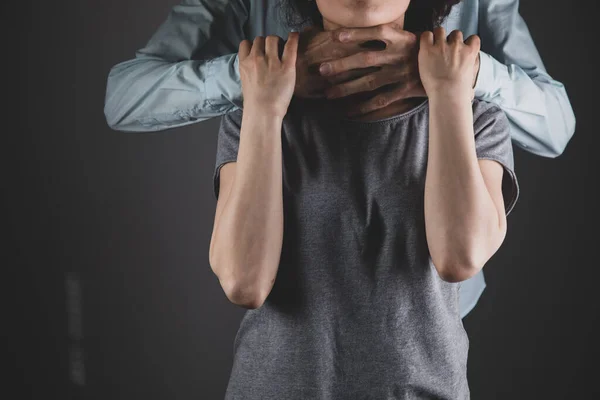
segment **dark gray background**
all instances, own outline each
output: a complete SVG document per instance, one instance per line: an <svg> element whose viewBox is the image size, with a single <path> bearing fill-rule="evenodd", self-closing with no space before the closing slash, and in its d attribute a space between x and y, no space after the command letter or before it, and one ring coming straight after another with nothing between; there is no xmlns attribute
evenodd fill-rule
<svg viewBox="0 0 600 400"><path fill-rule="evenodd" d="M14 261L7 267L28 273L20 296L7 304L18 311L18 326L31 327L11 349L24 392L30 398L60 398L82 396L91 399L222 399L231 367L233 341L243 310L228 302L208 264L208 251L216 203L211 189L219 118L186 127L155 133L125 133L109 130L102 114L108 69L118 62L133 57L167 15L175 0L69 0L29 5L27 22L5 36L6 44L27 27L27 48L5 46L5 59L27 79L19 82L5 75L6 85L28 95L14 104L20 112L4 117L14 122L17 115L20 128L4 134L21 142L7 148L16 161L4 171L13 187L6 191L9 241ZM542 158L516 149L516 167L522 190L520 200L509 219L509 233L502 247L485 268L488 286L478 305L464 321L470 340L468 373L473 399L562 399L589 398L600 393L597 379L599 302L597 298L599 173L597 111L598 76L594 53L600 49L596 35L598 8L581 2L524 0L520 7L550 74L566 85L577 119L577 130L565 153L556 159ZM73 365L68 353L77 345L83 346L85 379L78 384L68 380ZM68 335L69 307L83 304L81 340ZM84 302L66 302L65 274L80 278ZM9 25L14 14L6 13L3 21Z"/></svg>

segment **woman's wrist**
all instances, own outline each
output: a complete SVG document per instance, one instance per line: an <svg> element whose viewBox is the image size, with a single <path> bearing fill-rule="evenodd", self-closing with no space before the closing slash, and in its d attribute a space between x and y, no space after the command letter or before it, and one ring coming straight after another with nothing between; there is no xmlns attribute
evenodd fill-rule
<svg viewBox="0 0 600 400"><path fill-rule="evenodd" d="M284 107L280 104L274 104L267 102L251 101L247 101L248 105L244 107L244 111L248 110L248 112L253 114L262 116L266 118L278 118L282 120L287 113L288 105Z"/></svg>
<svg viewBox="0 0 600 400"><path fill-rule="evenodd" d="M469 132L469 136L473 136L473 125L472 102L471 97L464 94L460 94L444 92L439 92L429 98L430 126L430 135L435 136L442 133L446 136L460 134ZM431 128L435 125L435 129Z"/></svg>
<svg viewBox="0 0 600 400"><path fill-rule="evenodd" d="M438 104L446 108L460 107L468 105L469 109L471 108L471 104L473 97L473 90L457 86L453 87L449 86L431 92L428 96L430 105L434 107L438 105Z"/></svg>
<svg viewBox="0 0 600 400"><path fill-rule="evenodd" d="M253 127L252 131L256 131L265 132L265 133L274 131L281 132L281 127L283 123L283 117L280 112L270 107L260 106L255 104L255 105L245 107L243 110L242 125L246 124L246 127Z"/></svg>
<svg viewBox="0 0 600 400"><path fill-rule="evenodd" d="M279 105L275 105L264 103L252 102L248 102L249 104L244 107L244 111L246 111L251 114L264 117L265 118L276 118L283 119L283 118L287 112L287 107L285 110Z"/></svg>

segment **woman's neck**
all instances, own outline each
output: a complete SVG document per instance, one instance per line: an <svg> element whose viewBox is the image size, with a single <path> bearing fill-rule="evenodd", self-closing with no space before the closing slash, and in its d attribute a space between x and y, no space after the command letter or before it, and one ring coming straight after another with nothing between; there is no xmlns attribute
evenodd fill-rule
<svg viewBox="0 0 600 400"><path fill-rule="evenodd" d="M345 27L345 26L336 23L324 17L322 17L323 29L325 31L330 31ZM395 20L388 22L389 23L394 23L399 29L403 29L404 28L404 24L405 14L402 14L400 17ZM346 27L351 28L356 27L354 26L346 26ZM366 26L362 26L363 29Z"/></svg>

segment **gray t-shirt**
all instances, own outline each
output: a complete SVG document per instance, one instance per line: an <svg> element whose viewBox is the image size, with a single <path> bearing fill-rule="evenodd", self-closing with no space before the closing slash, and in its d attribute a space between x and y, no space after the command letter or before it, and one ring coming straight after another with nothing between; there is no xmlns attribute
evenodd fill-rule
<svg viewBox="0 0 600 400"><path fill-rule="evenodd" d="M284 232L280 265L272 291L260 308L246 311L234 342L234 360L225 400L274 400L429 399L462 400L470 398L467 374L468 338L459 314L459 283L446 282L440 278L430 258L425 232L424 209L424 188L427 163L429 105L427 100L408 112L376 121L362 122L346 120L331 113L324 101L293 99L283 123L282 136ZM494 159L505 167L503 190L507 214L512 210L519 194L507 117L497 105L475 99L473 103L476 151L478 159ZM215 195L218 199L220 166L237 158L242 112L237 110L223 116L219 132L214 183Z"/></svg>

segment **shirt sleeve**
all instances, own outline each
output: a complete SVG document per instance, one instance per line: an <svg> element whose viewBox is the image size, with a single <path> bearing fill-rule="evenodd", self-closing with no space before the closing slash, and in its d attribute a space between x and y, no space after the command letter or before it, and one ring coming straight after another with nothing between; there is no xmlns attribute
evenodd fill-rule
<svg viewBox="0 0 600 400"><path fill-rule="evenodd" d="M107 123L113 129L123 131L154 131L183 126L215 117L241 106L242 99L237 52L240 42L245 39L244 26L247 22L250 4L248 0L184 0L179 4L173 7L168 17L154 34L145 47L137 51L134 58L113 66L108 75L104 111Z"/></svg>
<svg viewBox="0 0 600 400"><path fill-rule="evenodd" d="M241 125L243 113L241 109L238 109L222 116L218 134L215 168L213 178L213 183L215 199L218 200L219 190L220 170L222 166L229 162L233 162L237 161L237 156L239 148Z"/></svg>
<svg viewBox="0 0 600 400"><path fill-rule="evenodd" d="M480 55L480 69L475 88L475 95L478 99L492 102L500 106L507 115L511 128L511 133L516 145L532 153L547 157L556 157L563 153L575 130L575 117L564 85L550 76L546 70L525 22L518 11L519 0L479 0L479 33L482 44Z"/></svg>
<svg viewBox="0 0 600 400"><path fill-rule="evenodd" d="M506 216L510 213L514 207L519 196L520 191L518 181L515 172L513 150L510 132L510 126L507 118L504 112L496 104L476 100L473 104L473 112L476 154L478 159L487 159L496 161L502 165L504 169L502 185L502 190L505 206Z"/></svg>

